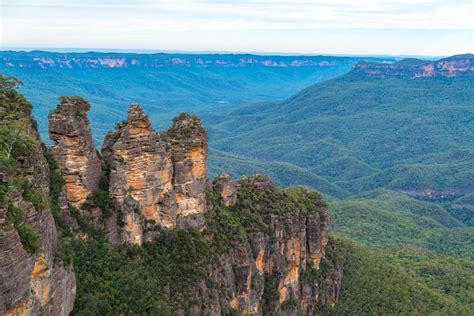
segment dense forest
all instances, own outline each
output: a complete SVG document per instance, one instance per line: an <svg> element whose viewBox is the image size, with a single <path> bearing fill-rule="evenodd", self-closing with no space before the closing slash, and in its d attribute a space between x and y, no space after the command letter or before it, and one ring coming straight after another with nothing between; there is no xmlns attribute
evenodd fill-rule
<svg viewBox="0 0 474 316"><path fill-rule="evenodd" d="M50 169L49 203L60 237L55 256L58 265L73 264L77 278L77 296L73 314L81 315L129 313L171 314L178 306L186 311L195 303L187 299L192 286L204 282L210 288L218 287L209 276L209 267L219 265L218 256L228 253L235 246L248 241L252 233L269 231L269 219L273 217L305 216L327 206L318 192L302 187L292 187L284 189L269 189L264 193L244 180L239 186L237 204L229 208L222 205L213 189L206 192L209 210L206 216L208 228L202 232L186 229L162 230L157 239L142 246L112 246L107 242L104 229L92 224L93 210L99 208L103 210L100 221L105 221L113 213L113 202L107 192L108 186L107 169L100 183L100 188L79 210L69 204L67 217L76 219L77 227L68 225L59 207L64 181L48 149L42 148ZM468 314L472 312L473 283L469 276L472 270L472 231L465 216L440 204L411 198L403 194L387 190L379 190L358 195L347 200L329 201L332 233L319 270L308 268L301 278L310 284L323 284L335 267L343 267L344 275L341 285L339 302L334 308L327 305L318 306L318 312L329 315L364 314ZM2 174L17 174L16 158L27 154L36 145L30 137L24 116L31 114L31 105L13 89L18 84L14 79L2 78L2 125L1 134L2 144L8 144L7 140L13 140L18 144L13 152L3 145L1 154ZM24 221L25 214L11 203L7 211L7 224L15 227L26 250L33 254L39 250L38 233ZM46 203L29 183L12 179L6 182L2 180L0 199L7 204L11 193L20 190L24 198L40 211ZM271 302L278 298L278 293L266 286L264 310L273 308ZM468 195L455 203L462 205L470 203ZM270 179L264 176L257 176L256 180L266 184ZM281 308L292 308L292 300ZM271 277L263 281L271 285ZM230 308L226 313L234 313Z"/></svg>

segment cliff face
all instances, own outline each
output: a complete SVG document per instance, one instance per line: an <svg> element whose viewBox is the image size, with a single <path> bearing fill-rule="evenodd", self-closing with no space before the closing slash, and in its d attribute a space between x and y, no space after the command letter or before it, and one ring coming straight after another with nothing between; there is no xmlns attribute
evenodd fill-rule
<svg viewBox="0 0 474 316"><path fill-rule="evenodd" d="M229 278L235 280L231 292L230 306L240 313L247 314L261 313L264 308L268 311L283 312L287 314L294 314L311 315L315 310L317 305L328 304L336 304L338 297L338 291L330 288L337 288L342 275L338 278L331 278L330 284L310 283L304 279L304 274L312 270L318 270L328 239L328 215L325 204L318 205L319 197L315 196L307 197L313 199L307 211L297 210L292 210L291 206L281 212L273 211L272 208L282 201L288 198L286 194L280 195L273 182L263 177L251 177L242 179L238 182L239 192L250 192L254 195L259 196L268 203L258 205L260 198L245 201L246 193L240 193L237 201L239 210L247 204L261 214L266 214L263 219L268 225L266 229L251 229L248 235L249 241L247 245L234 248L229 255L233 273ZM273 298L263 294L275 291Z"/></svg>
<svg viewBox="0 0 474 316"><path fill-rule="evenodd" d="M181 115L174 120L174 125L171 129L160 135L153 130L149 121L148 117L138 105L132 105L129 111L128 120L118 125L115 131L107 135L102 151L110 167L110 194L119 205L125 233L122 237L129 243L140 244L146 239L153 238L153 229L156 225L167 228L182 227L190 226L199 229L204 228L204 221L202 216L205 211L206 160L207 154L207 136L198 119L187 115ZM145 230L151 233L147 235Z"/></svg>
<svg viewBox="0 0 474 316"><path fill-rule="evenodd" d="M79 206L84 203L87 197L93 192L97 190L100 178L102 174L101 162L97 156L91 135L89 121L87 117L87 113L90 108L88 102L78 97L62 97L60 103L57 107L49 116L49 131L50 137L56 144L52 146L51 150L56 160L59 164L66 183L67 200L75 206Z"/></svg>
<svg viewBox="0 0 474 316"><path fill-rule="evenodd" d="M201 271L197 281L185 286L184 293L174 293L165 283L160 299L170 303L170 309L179 313L189 313L178 302L185 303L191 315L221 315L233 310L240 314L255 314L312 315L319 306L337 304L343 268L336 266L319 271L328 240L328 209L318 193L300 188L280 189L266 176L244 177L235 184L228 175L223 174L210 183L206 177L207 135L198 117L182 114L175 118L171 128L161 133L154 132L146 113L137 105L132 105L126 120L107 136L102 149L106 164L108 185L98 184L103 168L92 142L89 124L86 116L89 106L83 99L63 97L58 108L50 114L50 136L56 143L50 151L59 164L50 170L37 133L30 118L25 119L32 148L15 159L15 173L1 171L1 185L15 178L23 184L9 186L8 203L0 208L0 312L7 315L24 315L44 313L48 315L66 315L72 311L76 288L75 276L71 265L65 264L57 252L60 243L53 213L67 226L75 242L82 244L79 239L94 239L97 232L106 232L114 246L125 250L129 244L140 245L147 241L142 250L145 254L163 234L188 231L189 241L199 243L204 248L188 249L205 259L187 263L193 271ZM58 167L65 180L65 188L61 192L49 182ZM176 268L168 263L166 256L155 258L159 273L166 273ZM67 206L67 202L81 207L82 211ZM208 254L198 254L204 249L210 250ZM110 218L101 216L111 211Z"/></svg>
<svg viewBox="0 0 474 316"><path fill-rule="evenodd" d="M474 73L474 55L470 54L465 54L463 55L458 55L438 60L439 61L427 61L415 59L414 58L402 60L393 64L385 63L361 62L354 66L354 70L357 72L361 72L373 76L397 76L413 78L428 77L454 77Z"/></svg>
<svg viewBox="0 0 474 316"><path fill-rule="evenodd" d="M72 310L75 297L76 285L75 277L72 266L63 264L56 257L56 250L58 246L58 235L48 199L50 191L50 171L44 155L40 140L27 103L14 92L1 90L1 97L3 102L0 106L6 106L0 112L16 116L14 126L24 126L26 129L21 137L28 142L28 150L17 154L7 176L0 180L1 191L0 216L0 314L5 315L68 315ZM1 124L13 124L0 116ZM21 112L13 112L21 108ZM15 136L20 137L19 133Z"/></svg>
<svg viewBox="0 0 474 316"><path fill-rule="evenodd" d="M181 67L254 67L258 66L278 68L297 67L339 67L353 64L359 58L322 56L263 56L244 54L203 54L199 55L193 54L140 54L87 52L89 53L59 53L35 51L36 52L4 52L0 58L0 66L11 68L62 69L85 69L89 68L96 69L140 68Z"/></svg>
<svg viewBox="0 0 474 316"><path fill-rule="evenodd" d="M207 135L198 118L184 113L173 119L173 127L161 134L161 137L167 141L171 150L173 165L173 188L176 193L176 198L178 205L177 212L179 227L191 227L199 229L203 229L203 218L202 216L205 211L206 203L205 191L207 179L206 172L207 171L206 162L208 152Z"/></svg>

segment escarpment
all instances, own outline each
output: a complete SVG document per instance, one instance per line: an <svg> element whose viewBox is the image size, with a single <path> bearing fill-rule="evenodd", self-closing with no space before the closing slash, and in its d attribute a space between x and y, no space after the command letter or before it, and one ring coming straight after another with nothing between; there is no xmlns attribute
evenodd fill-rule
<svg viewBox="0 0 474 316"><path fill-rule="evenodd" d="M50 138L57 143L50 148L54 157L59 164L64 178L66 182L66 193L69 202L75 206L79 206L84 203L89 195L98 189L99 180L102 172L101 167L101 162L96 153L91 134L89 121L87 117L87 113L90 108L89 103L80 97L62 97L59 104L55 110L50 113L49 118L49 132Z"/></svg>
<svg viewBox="0 0 474 316"><path fill-rule="evenodd" d="M229 261L232 262L236 287L231 291L230 306L242 314L257 314L266 311L281 312L285 314L293 314L312 315L318 306L331 302L335 304L338 298L338 291L329 290L329 286L337 288L341 277L331 279L332 284L323 284L322 279L312 284L305 279L305 275L318 270L325 253L325 247L328 241L328 217L327 208L318 193L300 189L278 189L271 180L263 176L242 178L238 183L238 198L235 206L230 209L236 212L248 234L248 244L237 247L231 251ZM224 199L220 203L226 204Z"/></svg>
<svg viewBox="0 0 474 316"><path fill-rule="evenodd" d="M0 223L0 315L67 315L72 311L76 290L76 280L72 265L57 255L60 243L50 201L50 171L36 127L36 123L31 117L31 106L8 85L2 85L0 93L0 122L2 126L2 136L8 135L16 145L10 156L3 156L3 151L0 155Z"/></svg>
<svg viewBox="0 0 474 316"><path fill-rule="evenodd" d="M421 60L413 58L407 58L395 63L358 62L354 67L354 71L360 73L364 73L370 76L382 77L387 76L407 77L413 79L427 77L456 77L466 75L472 75L474 72L474 67L473 63L474 59L474 54L465 54L461 55L457 55L441 59L437 61L433 61Z"/></svg>
<svg viewBox="0 0 474 316"><path fill-rule="evenodd" d="M327 207L318 193L301 188L280 189L266 176L244 177L235 184L228 175L222 174L209 184L206 173L207 145L207 134L197 117L186 114L182 114L173 119L173 127L159 134L153 129L147 115L139 105L133 104L129 109L127 119L117 125L116 129L108 134L102 147L102 155L108 168L108 192L115 204L114 216L120 224L116 229L122 243L139 245L159 239L161 230L190 229L202 233L217 257L202 269L208 271L208 276L195 284L190 283L185 296L189 302L201 302L205 304L190 303L191 314L219 315L228 310L233 310L240 314L260 314L270 312L310 315L321 305L337 303L342 272L340 266L321 273L317 273L325 254L325 248L328 241L328 216ZM163 295L171 302L175 301L174 295L165 291ZM315 279L306 276L312 274L319 276ZM216 240L226 240L222 245ZM206 279L211 280L212 287Z"/></svg>
<svg viewBox="0 0 474 316"><path fill-rule="evenodd" d="M65 315L71 312L76 294L76 278L71 264L71 255L78 274L77 305L73 308L79 312L100 305L87 300L93 298L95 291L107 291L110 284L121 283L113 288L116 296L130 289L122 285L128 278L122 272L129 271L136 279L146 274L147 310L127 306L121 302L95 312L125 314L158 313L165 310L171 314L223 315L228 313L265 315L273 313L282 315L312 315L325 305L334 306L337 302L344 267L331 261L330 265L325 257L328 242L328 210L319 193L303 188L278 188L267 176L244 177L234 183L229 175L221 174L214 181L207 181L207 134L198 117L180 113L174 120L171 128L158 134L152 127L148 116L140 106L133 103L126 119L108 134L102 147L102 155L96 153L86 113L90 104L77 97L62 98L58 108L50 114L50 137L55 141L50 151L43 147L30 119L23 120L28 127L27 138L32 139L31 148L14 158L14 172L9 169L0 173L0 184L8 183L8 196L0 207L0 312L7 315L46 313L48 315ZM130 265L140 271L123 270L116 278L115 269ZM111 260L103 260L97 256L111 256ZM144 288L137 288L139 298ZM97 246L100 252L94 253L92 249Z"/></svg>

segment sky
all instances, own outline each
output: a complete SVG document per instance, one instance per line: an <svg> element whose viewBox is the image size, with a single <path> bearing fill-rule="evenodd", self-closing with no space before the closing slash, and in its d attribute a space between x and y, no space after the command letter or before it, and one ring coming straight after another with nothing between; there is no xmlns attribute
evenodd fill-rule
<svg viewBox="0 0 474 316"><path fill-rule="evenodd" d="M107 49L240 52L364 55L409 55L444 56L462 53L474 52L474 0L294 0L253 1L247 0L173 0L169 1L147 0L0 0L1 35L1 48L60 48Z"/></svg>

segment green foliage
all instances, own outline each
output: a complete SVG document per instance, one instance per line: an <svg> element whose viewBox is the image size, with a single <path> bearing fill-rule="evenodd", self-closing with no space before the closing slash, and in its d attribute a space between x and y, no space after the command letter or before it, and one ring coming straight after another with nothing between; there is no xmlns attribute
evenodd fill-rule
<svg viewBox="0 0 474 316"><path fill-rule="evenodd" d="M285 189L277 188L273 188L271 184L269 188L258 188L252 181L265 183L271 180L268 177L259 175L252 177L250 181L244 180L238 181L239 189L237 193L239 202L232 210L238 215L242 224L248 232L257 231L268 231L268 214L275 214L284 217L296 216L300 214L304 215L312 213L318 213L321 208L326 206L319 193L313 190L300 187L292 187Z"/></svg>
<svg viewBox="0 0 474 316"><path fill-rule="evenodd" d="M474 312L474 280L472 277L473 261L465 259L431 251L417 247L405 247L398 249L393 249L387 258L393 263L400 266L407 272L420 279L429 287L437 290L453 298L457 303L468 305Z"/></svg>
<svg viewBox="0 0 474 316"><path fill-rule="evenodd" d="M400 268L387 262L385 258L349 241L335 238L331 238L327 248L327 257L323 261L331 261L330 265L344 265L339 301L335 308L326 307L320 311L324 315L430 315L434 314L445 315L468 315L472 311L468 307L457 304L448 296L444 296L439 292L429 288L421 283L419 279L407 273Z"/></svg>
<svg viewBox="0 0 474 316"><path fill-rule="evenodd" d="M474 138L472 133L474 116L472 105L474 94L472 87L473 79L472 75L455 78L424 78L415 80L393 76L374 78L352 72L337 78L309 87L292 97L280 102L244 105L202 115L202 119L209 128L211 152L210 158L212 171L216 163L219 168L235 165L226 171L236 177L251 168L266 168L279 183L289 182L310 185L322 192L338 198L348 196L347 192L358 193L379 188L402 190L414 190L431 189L452 192L459 195L473 191L473 158ZM292 168L294 177L288 179L287 170L281 170L282 164ZM310 179L311 175L319 175L319 182ZM334 188L338 188L340 193L336 194ZM231 154L224 156L220 152Z"/></svg>
<svg viewBox="0 0 474 316"><path fill-rule="evenodd" d="M357 57L330 57L313 56L304 58L314 62L314 65L298 67L271 67L255 64L234 67L216 64L216 60L225 59L238 64L241 58L253 58L260 61L267 60L269 56L229 55L174 55L166 54L156 55L118 54L114 53L110 58L126 58L138 60L143 64L131 67L99 68L80 67L68 68L53 67L40 70L36 67L8 67L5 62L0 65L0 72L20 78L25 83L21 90L35 106L35 116L38 118L43 139L47 139L47 114L53 109L59 95L68 95L72 92L89 100L94 105L89 113L95 141L98 145L102 143L105 133L113 128L114 124L125 117L129 104L133 102L141 104L149 114L154 125L164 128L169 125L171 118L182 112L201 113L206 110L214 111L220 108L232 107L244 103L285 98L297 92L310 84L338 76L351 69L352 65L363 58ZM8 59L19 60L23 63L27 60L37 64L32 58L64 58L64 54L41 52L4 52L2 56ZM166 60L174 57L194 60L198 58L211 61L212 65L208 66L197 65L193 62L193 66L173 65L166 65ZM271 56L272 61L288 63L303 57ZM86 53L86 59L104 58L104 53ZM320 61L329 61L330 65L319 66ZM154 58L165 67L155 66Z"/></svg>
<svg viewBox="0 0 474 316"><path fill-rule="evenodd" d="M115 204L109 195L108 191L102 190L104 189L99 189L90 196L87 199L81 207L82 210L87 210L91 213L94 208L101 208L101 220L104 222L112 215L115 209Z"/></svg>
<svg viewBox="0 0 474 316"><path fill-rule="evenodd" d="M314 188L318 188L318 190L324 192L326 196L339 197L345 197L350 193L331 183L322 177L308 170L286 162L261 161L210 148L208 162L209 168L208 173L211 178L216 176L224 171L231 175L236 179L249 174L265 174L271 177L280 186L288 186L303 185Z"/></svg>
<svg viewBox="0 0 474 316"><path fill-rule="evenodd" d="M432 203L420 201L395 192L381 190L366 194L358 198L341 201L330 201L331 218L332 218L331 230L339 234L359 241L369 246L380 250L402 245L414 245L441 252L448 253L455 256L462 256L467 257L472 256L474 245L473 236L474 230L469 227L463 227L463 224L455 219L440 206Z"/></svg>
<svg viewBox="0 0 474 316"><path fill-rule="evenodd" d="M238 214L221 205L218 193L212 190L206 190L206 196L209 210L206 214L207 227L206 232L212 239L212 248L219 254L226 253L235 245L247 242L247 235L244 227L243 227Z"/></svg>
<svg viewBox="0 0 474 316"><path fill-rule="evenodd" d="M13 172L15 159L28 153L32 148L34 143L28 132L25 120L30 119L31 110L31 106L22 95L15 91L20 82L16 79L12 77L5 77L0 75L0 173L7 174Z"/></svg>
<svg viewBox="0 0 474 316"><path fill-rule="evenodd" d="M74 309L74 313L78 315L130 314L169 314L177 308L184 308L196 302L188 301L189 293L198 282L207 280L207 267L211 264L210 245L199 232L183 230L162 231L156 241L144 244L143 247L112 247L104 241L76 241L74 247L74 263L78 281L78 292Z"/></svg>
<svg viewBox="0 0 474 316"><path fill-rule="evenodd" d="M265 273L264 278L264 290L262 296L262 311L264 315L269 315L269 313L273 310L272 305L279 300L279 292L277 286L273 282L271 275Z"/></svg>
<svg viewBox="0 0 474 316"><path fill-rule="evenodd" d="M50 170L50 194L49 201L51 211L59 234L58 245L54 256L55 264L70 265L73 261L73 248L72 244L74 238L72 228L66 222L60 209L59 202L60 195L65 185L65 181L61 174L58 163L56 162L48 148L44 147L43 149L44 155L48 163Z"/></svg>
<svg viewBox="0 0 474 316"><path fill-rule="evenodd" d="M30 186L27 180L23 181L22 182L23 198L27 201L31 202L37 211L40 212L45 208L45 202L42 195L32 188Z"/></svg>
<svg viewBox="0 0 474 316"><path fill-rule="evenodd" d="M26 217L23 211L19 208L10 203L7 209L7 222L13 225L20 237L21 242L25 250L30 253L36 253L39 249L39 238L38 234L34 230L26 221Z"/></svg>
<svg viewBox="0 0 474 316"><path fill-rule="evenodd" d="M69 215L76 220L77 223L81 232L86 234L91 237L97 240L102 239L105 234L105 232L101 230L96 228L93 224L93 217L91 213L82 212L74 206L68 202Z"/></svg>
<svg viewBox="0 0 474 316"><path fill-rule="evenodd" d="M459 304L472 305L472 280L469 276L473 267L472 256L474 252L474 231L472 227L464 227L462 223L453 219L450 214L437 204L420 201L391 191L377 191L364 194L357 198L344 201L334 201L330 203L332 223L330 229L340 235L354 239L374 249L382 251L386 254L386 259L401 267L408 273L418 279L420 283L443 294L447 299L451 299Z"/></svg>
<svg viewBox="0 0 474 316"><path fill-rule="evenodd" d="M27 131L26 125L22 122L17 120L16 118L12 120L9 118L0 119L3 125L0 125L0 156L2 157L2 161L6 161L13 160L18 157L28 154L32 148L34 143L31 137L28 136Z"/></svg>

